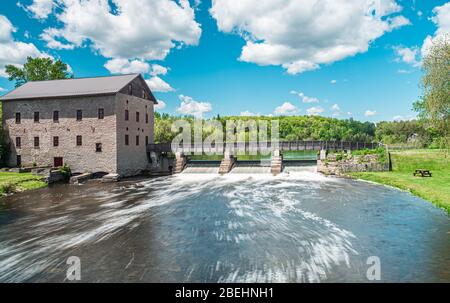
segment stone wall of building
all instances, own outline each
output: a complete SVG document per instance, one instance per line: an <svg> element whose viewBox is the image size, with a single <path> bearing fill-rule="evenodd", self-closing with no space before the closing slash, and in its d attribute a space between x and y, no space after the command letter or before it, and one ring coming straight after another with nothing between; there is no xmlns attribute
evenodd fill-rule
<svg viewBox="0 0 450 303"><path fill-rule="evenodd" d="M123 176L130 176L139 174L146 170L150 169L149 157L146 150L146 137L148 137L148 143L154 143L154 105L152 101L124 94L118 93L116 98L117 114L117 172ZM125 111L128 110L128 122L125 118ZM139 123L136 119L136 112L139 112ZM128 135L128 145L125 144L125 136ZM136 136L139 136L139 145L136 144ZM146 121L146 113L148 116L148 121Z"/></svg>
<svg viewBox="0 0 450 303"><path fill-rule="evenodd" d="M116 109L116 96L106 96L78 97L38 100L3 101L3 123L10 139L11 153L7 163L10 167L16 166L17 155L21 155L22 166L32 165L34 163L39 166L53 166L55 157L62 157L64 163L70 166L73 172L100 172L117 172L116 119L115 113ZM21 112L21 119L20 124L15 123L15 112ZM98 119L98 108L104 108L104 119ZM59 111L59 122L53 122L53 111ZM82 110L82 120L77 122L76 115L76 110ZM59 136L59 146L53 147L53 136ZM76 140L77 135L82 135L82 145L77 147ZM96 152L96 143L102 143L102 152ZM21 137L21 147L15 146L16 137ZM39 148L34 147L34 137L39 137ZM34 122L34 112L39 112L39 122Z"/></svg>

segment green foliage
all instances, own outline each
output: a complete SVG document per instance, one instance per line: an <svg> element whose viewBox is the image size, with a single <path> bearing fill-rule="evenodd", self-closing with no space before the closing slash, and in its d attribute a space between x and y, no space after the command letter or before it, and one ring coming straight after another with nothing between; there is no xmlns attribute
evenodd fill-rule
<svg viewBox="0 0 450 303"><path fill-rule="evenodd" d="M384 143L385 144L399 144L413 143L417 145L415 146L422 147L428 145L436 135L432 129L426 129L424 121L420 120L412 120L410 121L394 121L392 122L384 121L377 123L375 132L375 136L376 140Z"/></svg>
<svg viewBox="0 0 450 303"><path fill-rule="evenodd" d="M271 132L271 120L279 120L279 124L280 140L285 141L317 140L342 141L372 142L375 135L375 124L368 122L361 122L351 119L345 120L316 116L296 116L274 117L258 116L260 117L248 117L232 116L222 117L218 116L211 119L204 120L204 122L211 121L218 121L222 126L224 133L226 130L226 124L227 120L234 120L238 123L243 123L250 120L263 121L267 121L268 125L268 137L270 140ZM171 126L173 122L179 119L186 119L190 124L193 133L193 123L194 119L192 117L170 116L166 114L155 113L155 143L171 142L177 134L171 131ZM203 139L213 133L213 128L204 127L202 137ZM250 135L249 130L246 130L246 140Z"/></svg>
<svg viewBox="0 0 450 303"><path fill-rule="evenodd" d="M65 164L64 165L58 168L58 171L67 179L69 178L71 174L71 170L69 166Z"/></svg>
<svg viewBox="0 0 450 303"><path fill-rule="evenodd" d="M10 149L8 144L7 143L6 136L5 132L1 129L0 130L0 167L5 167L9 152Z"/></svg>
<svg viewBox="0 0 450 303"><path fill-rule="evenodd" d="M41 177L34 175L30 173L20 173L4 172L0 172L0 195L16 192L40 188L47 186L47 184L43 181Z"/></svg>
<svg viewBox="0 0 450 303"><path fill-rule="evenodd" d="M421 83L423 94L420 99L414 105L414 109L418 112L420 117L429 124L430 127L434 128L441 138L445 138L440 143L445 145L440 147L450 147L450 57L450 33L439 39L435 39L429 53L424 57L422 66L424 74Z"/></svg>
<svg viewBox="0 0 450 303"><path fill-rule="evenodd" d="M29 81L35 81L50 80L70 78L74 76L69 73L68 65L60 60L53 61L52 59L48 58L36 58L28 57L26 62L22 68L12 65L6 65L5 70L8 75L8 79L11 81L15 81L15 86L18 87Z"/></svg>

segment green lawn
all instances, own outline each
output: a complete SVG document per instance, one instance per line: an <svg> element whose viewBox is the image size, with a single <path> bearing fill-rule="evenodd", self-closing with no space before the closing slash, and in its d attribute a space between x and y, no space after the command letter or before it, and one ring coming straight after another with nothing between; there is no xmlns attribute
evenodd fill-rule
<svg viewBox="0 0 450 303"><path fill-rule="evenodd" d="M396 187L408 191L445 209L450 213L450 160L449 156L445 157L444 151L434 150L412 150L408 151L397 151L391 152L391 156L393 168L393 172L377 172L351 173L350 175L357 178L380 183ZM427 169L431 171L433 176L431 178L427 177L414 177L413 173L416 169Z"/></svg>
<svg viewBox="0 0 450 303"><path fill-rule="evenodd" d="M40 188L46 187L47 183L43 182L41 178L30 173L20 173L4 172L0 172L0 195L3 195L9 193L22 191Z"/></svg>

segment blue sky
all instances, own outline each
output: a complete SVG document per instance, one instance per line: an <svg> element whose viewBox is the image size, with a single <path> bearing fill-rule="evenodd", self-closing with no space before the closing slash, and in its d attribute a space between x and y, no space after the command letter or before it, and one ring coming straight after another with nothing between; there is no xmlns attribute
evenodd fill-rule
<svg viewBox="0 0 450 303"><path fill-rule="evenodd" d="M420 94L420 61L429 42L449 30L450 1L381 0L371 9L369 1L354 0L344 1L314 0L242 0L239 8L230 0L202 1L138 0L97 0L93 1L61 0L3 0L0 7L0 64L22 64L26 55L50 56L61 59L70 65L76 77L98 76L124 72L142 72L163 106L159 111L174 114L235 115L268 114L313 114L372 121L414 118L411 106ZM14 87L2 74L0 66L0 86L4 93Z"/></svg>

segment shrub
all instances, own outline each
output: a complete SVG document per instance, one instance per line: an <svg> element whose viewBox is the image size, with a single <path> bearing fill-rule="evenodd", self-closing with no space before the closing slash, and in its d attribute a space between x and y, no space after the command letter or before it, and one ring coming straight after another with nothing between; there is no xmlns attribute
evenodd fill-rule
<svg viewBox="0 0 450 303"><path fill-rule="evenodd" d="M71 174L71 170L70 167L65 164L63 166L59 167L58 171L66 178L69 178Z"/></svg>

